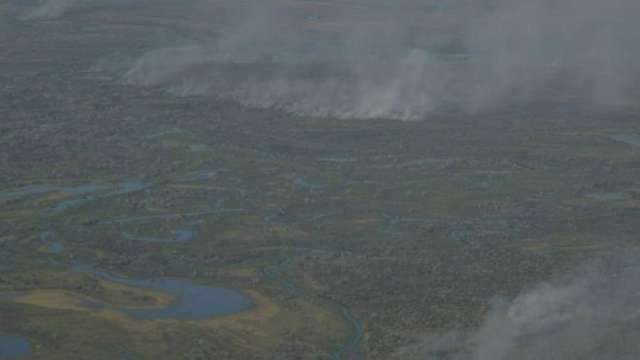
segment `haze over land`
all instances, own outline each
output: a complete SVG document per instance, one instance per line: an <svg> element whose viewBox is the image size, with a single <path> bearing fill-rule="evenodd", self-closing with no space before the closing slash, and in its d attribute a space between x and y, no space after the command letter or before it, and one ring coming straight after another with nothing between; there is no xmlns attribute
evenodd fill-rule
<svg viewBox="0 0 640 360"><path fill-rule="evenodd" d="M391 118L420 121L435 112L451 111L476 112L503 110L513 105L524 106L542 102L563 104L592 111L623 111L633 107L638 91L639 24L636 20L640 7L635 0L598 1L558 0L471 2L428 3L412 0L389 2L346 2L340 11L333 11L323 2L300 2L298 7L316 9L316 15L303 14L286 1L238 1L230 5L235 15L232 21L207 36L195 30L190 35L196 39L174 46L155 49L135 60L121 76L126 83L141 85L162 85L177 95L205 95L238 101L249 106L281 109L302 115L348 118Z"/></svg>
<svg viewBox="0 0 640 360"><path fill-rule="evenodd" d="M496 299L480 327L470 334L451 334L427 337L418 344L399 350L397 354L398 358L424 359L483 360L498 360L519 359L526 360L545 359L556 360L586 359L590 360L605 359L635 359L640 353L638 323L640 319L640 312L638 307L640 275L639 254L637 250L625 253L616 253L594 263L585 264L571 274L539 284L513 299Z"/></svg>
<svg viewBox="0 0 640 360"><path fill-rule="evenodd" d="M599 360L640 358L639 305L640 115L640 2L629 0L430 0L0 0L0 131L0 358L6 349L38 359L67 360L70 353L92 358L244 359Z"/></svg>

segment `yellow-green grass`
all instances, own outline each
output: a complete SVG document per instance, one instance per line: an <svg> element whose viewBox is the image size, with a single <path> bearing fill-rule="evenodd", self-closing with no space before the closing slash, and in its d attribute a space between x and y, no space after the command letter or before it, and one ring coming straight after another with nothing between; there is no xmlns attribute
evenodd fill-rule
<svg viewBox="0 0 640 360"><path fill-rule="evenodd" d="M215 334L224 338L230 348L259 353L274 351L285 341L283 334L289 332L299 334L317 347L329 349L349 334L349 329L337 312L332 309L299 299L289 302L285 305L277 303L270 297L255 290L244 290L253 299L255 306L248 311L207 320L138 320L113 309L97 309L85 306L83 302L85 295L66 290L34 290L18 296L14 301L19 304L47 309L55 312L53 316L28 318L24 323L25 327L36 333L44 331L61 334L61 340L67 342L63 346L47 344L42 349L38 346L35 354L46 354L53 359L59 358L56 346L67 352L71 349L83 352L89 358L106 358L110 352L101 347L105 344L119 344L147 359L157 358L171 346L163 334L168 333L180 333ZM96 327L95 332L88 328L89 324ZM122 286L116 285L114 291L120 291Z"/></svg>

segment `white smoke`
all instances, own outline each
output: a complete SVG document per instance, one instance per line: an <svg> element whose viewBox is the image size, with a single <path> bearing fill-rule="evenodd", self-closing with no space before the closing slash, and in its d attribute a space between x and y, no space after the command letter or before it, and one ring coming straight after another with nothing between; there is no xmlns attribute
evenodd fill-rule
<svg viewBox="0 0 640 360"><path fill-rule="evenodd" d="M592 0L499 0L487 14L475 18L465 41L470 52L478 54L477 61L472 63L469 78L463 80L467 84L466 105L472 108L492 108L508 102L525 103L543 99L570 99L577 102L592 103L591 108L610 110L620 108L636 101L639 94L636 84L640 74L637 58L640 53L638 32L640 26L636 19L640 12L640 2L629 0L596 1Z"/></svg>
<svg viewBox="0 0 640 360"><path fill-rule="evenodd" d="M61 18L73 11L80 10L84 10L107 6L124 6L130 4L133 0L43 0L38 5L27 11L24 15L20 16L20 19L26 21L45 20L49 20Z"/></svg>
<svg viewBox="0 0 640 360"><path fill-rule="evenodd" d="M161 49L150 52L137 61L123 77L126 83L149 86L164 85L173 93L179 95L210 95L223 99L236 100L246 105L264 108L274 108L307 115L346 118L390 117L405 119L423 118L432 108L429 77L435 78L437 66L428 52L410 48L402 43L406 30L394 24L354 25L331 42L319 37L318 43L309 43L308 34L300 34L280 7L263 4L259 6L250 6L241 25L232 28L213 44Z"/></svg>
<svg viewBox="0 0 640 360"><path fill-rule="evenodd" d="M31 11L26 15L21 18L24 20L55 19L60 17L64 15L68 10L73 8L79 4L81 0L46 0L46 1Z"/></svg>
<svg viewBox="0 0 640 360"><path fill-rule="evenodd" d="M397 356L403 358L470 360L586 360L635 359L640 358L640 344L637 340L640 336L640 252L636 251L611 257L597 264L583 267L573 274L558 280L541 284L511 300L497 300L478 329L472 334L435 336L428 337L419 344L399 350Z"/></svg>
<svg viewBox="0 0 640 360"><path fill-rule="evenodd" d="M451 110L473 113L499 110L510 107L552 103L575 108L612 112L636 109L640 92L640 22L640 2L633 0L487 0L475 1L365 0L312 2L300 0L224 0L217 2L188 3L185 8L194 9L194 18L175 19L176 26L194 39L180 45L155 49L143 55L120 74L124 82L134 85L163 87L179 96L204 95L262 108L275 108L303 115L349 118L391 118L409 120L424 119L433 113ZM29 20L58 18L77 10L128 4L132 0L47 0L24 17ZM233 14L233 19L221 21L217 14L221 7ZM209 11L216 20L203 24L203 14Z"/></svg>
<svg viewBox="0 0 640 360"><path fill-rule="evenodd" d="M299 114L345 118L376 118L423 119L435 110L452 107L464 111L486 111L512 105L551 101L606 110L617 110L633 105L638 95L639 66L636 60L640 54L638 43L640 3L630 0L536 0L486 1L482 5L451 1L439 10L465 24L449 29L421 30L434 4L408 0L385 4L376 2L363 5L355 11L346 4L329 3L343 10L339 15L325 16L318 22L332 25L334 29L328 33L309 31L295 18L315 12L297 13L290 2L270 0L258 2L242 2L246 16L235 25L224 29L223 35L199 47L165 49L148 53L125 74L125 82L143 85L164 85L177 95L210 95L218 98L235 100L250 106L281 109ZM452 55L467 60L456 63L427 47L452 37L463 47Z"/></svg>

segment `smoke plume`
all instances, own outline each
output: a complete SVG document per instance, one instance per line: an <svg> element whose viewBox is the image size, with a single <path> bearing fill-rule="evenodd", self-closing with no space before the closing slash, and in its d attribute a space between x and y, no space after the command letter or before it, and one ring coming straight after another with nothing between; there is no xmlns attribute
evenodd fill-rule
<svg viewBox="0 0 640 360"><path fill-rule="evenodd" d="M401 349L397 354L399 358L469 360L534 360L543 359L554 360L637 359L640 355L640 344L637 340L640 333L640 252L635 251L622 255L612 256L598 263L585 266L569 276L550 282L540 284L511 300L496 300L480 327L471 334L453 334L429 337L417 345Z"/></svg>
<svg viewBox="0 0 640 360"><path fill-rule="evenodd" d="M62 16L70 9L76 6L80 3L80 0L48 0L31 10L27 15L23 16L23 20L27 20L50 19L58 18Z"/></svg>
<svg viewBox="0 0 640 360"><path fill-rule="evenodd" d="M248 106L279 109L303 115L349 118L391 118L409 120L424 119L434 112L455 111L474 113L542 103L553 103L599 111L622 111L635 105L638 93L640 23L635 20L640 13L640 3L633 0L504 0L429 2L407 0L390 2L374 1L324 2L265 0L236 2L230 5L242 15L235 21L211 32L216 34L204 40L201 34L194 34L194 41L181 46L156 49L140 57L123 75L123 81L134 85L161 86L180 96L202 95L240 102Z"/></svg>
<svg viewBox="0 0 640 360"><path fill-rule="evenodd" d="M85 10L99 7L120 6L129 4L132 0L44 0L28 11L19 18L26 21L58 19L66 15L70 12L76 10Z"/></svg>
<svg viewBox="0 0 640 360"><path fill-rule="evenodd" d="M164 85L173 93L181 95L208 95L239 101L247 105L264 108L275 108L306 115L348 118L389 117L407 119L421 118L433 108L429 94L438 77L438 66L427 51L409 47L406 43L408 29L388 19L379 19L379 23L369 24L346 14L331 19L339 29L326 33L321 31L315 32L300 26L282 4L272 3L248 6L240 24L224 31L224 35L207 45L199 44L153 51L140 58L123 77L127 83L145 85Z"/></svg>
<svg viewBox="0 0 640 360"><path fill-rule="evenodd" d="M472 72L467 82L466 104L472 108L496 107L505 102L526 103L541 100L571 100L579 104L593 104L592 108L608 110L618 109L637 99L638 89L634 85L638 79L640 67L635 60L640 53L638 32L640 26L635 19L640 13L640 3L630 0L595 1L591 0L563 0L505 1L499 0L486 15L475 18L465 41L470 52L477 53L477 60L471 63Z"/></svg>

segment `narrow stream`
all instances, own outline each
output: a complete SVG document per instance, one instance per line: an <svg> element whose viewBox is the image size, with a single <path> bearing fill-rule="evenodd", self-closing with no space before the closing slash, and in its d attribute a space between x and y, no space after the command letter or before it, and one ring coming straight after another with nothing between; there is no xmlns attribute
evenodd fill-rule
<svg viewBox="0 0 640 360"><path fill-rule="evenodd" d="M332 299L320 295L305 293L305 291L283 275L289 265L290 267L291 259L288 257L283 257L276 260L273 264L262 269L260 273L266 278L276 283L287 291L296 296L305 297L314 297L320 299L326 304L340 313L345 321L351 326L351 336L335 350L331 357L335 360L352 359L360 359L361 357L359 350L364 334L364 330L362 324L355 317L348 307Z"/></svg>

